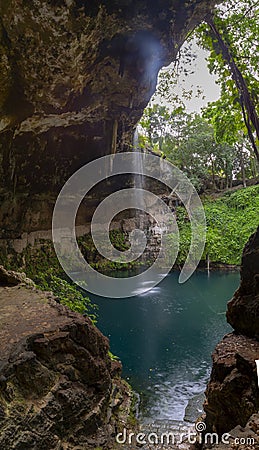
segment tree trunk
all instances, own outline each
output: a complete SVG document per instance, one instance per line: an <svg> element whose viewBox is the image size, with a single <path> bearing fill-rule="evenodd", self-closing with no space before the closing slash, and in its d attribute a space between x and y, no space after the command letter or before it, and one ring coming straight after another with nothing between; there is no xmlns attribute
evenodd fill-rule
<svg viewBox="0 0 259 450"><path fill-rule="evenodd" d="M243 147L244 146L240 145L238 146L239 150L239 158L240 166L241 170L242 180L243 187L247 187L246 182L245 168L244 164Z"/></svg>
<svg viewBox="0 0 259 450"><path fill-rule="evenodd" d="M228 46L226 42L224 42L223 38L216 26L212 16L210 14L206 20L212 32L213 36L216 40L221 50L222 56L226 62L229 66L233 79L236 85L238 91L244 120L252 146L258 162L259 164L259 154L255 140L253 134L252 126L254 127L258 141L259 139L259 119L257 115L254 103L242 74L241 73L236 64L232 55L231 50Z"/></svg>
<svg viewBox="0 0 259 450"><path fill-rule="evenodd" d="M212 168L212 175L213 185L213 189L216 189L215 176L214 162L212 158L211 160Z"/></svg>
<svg viewBox="0 0 259 450"><path fill-rule="evenodd" d="M233 173L231 168L230 175L230 180L229 187L232 188L233 186Z"/></svg>
<svg viewBox="0 0 259 450"><path fill-rule="evenodd" d="M229 179L228 164L226 160L225 169L225 179L226 185L225 183L225 188L228 189L229 185Z"/></svg>

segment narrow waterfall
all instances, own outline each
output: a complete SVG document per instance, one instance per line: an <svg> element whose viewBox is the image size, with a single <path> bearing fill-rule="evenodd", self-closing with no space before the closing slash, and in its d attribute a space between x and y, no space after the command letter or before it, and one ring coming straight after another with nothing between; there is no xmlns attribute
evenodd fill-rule
<svg viewBox="0 0 259 450"><path fill-rule="evenodd" d="M144 189L144 183L145 181L143 173L143 154L140 150L139 147L138 136L138 132L137 127L134 132L133 141L133 149L135 160L134 162L135 168L139 169L139 170L141 174L135 174L134 177L134 186L135 188Z"/></svg>
<svg viewBox="0 0 259 450"><path fill-rule="evenodd" d="M143 212L144 204L144 196L142 191L145 189L145 178L143 174L143 153L139 150L138 141L138 129L136 128L134 132L133 141L134 163L134 169L138 169L139 173L133 175L133 184L134 188L139 189L136 192L136 204L139 205L139 209L136 209L136 224L138 228L144 231L144 217L145 213Z"/></svg>
<svg viewBox="0 0 259 450"><path fill-rule="evenodd" d="M133 161L134 169L138 169L138 173L133 175L133 186L136 190L135 197L138 208L135 213L135 227L145 233L147 241L146 251L141 261L150 265L151 261L155 261L160 252L162 234L166 231L166 227L164 224L164 212L159 204L159 199L160 195L156 194L158 201L152 203L146 198L145 191L152 192L152 187L150 190L150 185L144 174L145 154L139 147L138 136L138 129L136 128L133 139L133 151L134 157ZM158 157L158 162L160 165L161 161ZM148 163L148 155L146 155L147 158L146 163Z"/></svg>

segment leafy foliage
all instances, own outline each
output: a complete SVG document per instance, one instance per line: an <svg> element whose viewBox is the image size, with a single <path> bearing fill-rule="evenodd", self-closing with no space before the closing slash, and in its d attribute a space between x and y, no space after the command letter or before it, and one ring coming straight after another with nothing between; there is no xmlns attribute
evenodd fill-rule
<svg viewBox="0 0 259 450"><path fill-rule="evenodd" d="M60 265L54 250L52 241L43 240L38 247L27 246L25 250L18 254L16 253L2 260L3 265L8 269L21 271L25 271L27 276L35 282L39 289L46 291L52 291L58 298L61 304L67 306L73 311L89 316L94 323L96 319L96 315L95 313L96 307L79 287L67 279L66 275Z"/></svg>
<svg viewBox="0 0 259 450"><path fill-rule="evenodd" d="M242 0L238 2L230 0L218 6L213 16L213 22L218 33L218 40L207 22L198 27L196 34L200 45L209 51L208 66L210 71L217 75L221 90L221 96L219 100L208 105L204 112L204 116L208 118L213 125L217 141L231 144L238 141L240 137L249 135L249 128L244 120L244 106L246 109L246 91L254 109L252 115L258 122L259 106L259 94L258 71L259 60L258 56L259 34L259 3L252 0ZM246 121L254 131L255 129L248 113ZM225 52L220 44L220 40L224 43ZM232 68L229 60L229 54L232 61ZM238 78L243 82L239 85Z"/></svg>
<svg viewBox="0 0 259 450"><path fill-rule="evenodd" d="M143 117L140 122L142 134L139 139L140 145L148 150L159 152L160 155L166 155L167 159L181 169L189 178L198 190L205 189L211 185L212 189L216 187L216 176L221 180L221 188L231 187L233 178L240 179L245 183L245 178L253 177L255 174L254 165L254 161L251 151L245 142L241 142L237 145L231 145L225 142L218 143L215 138L213 126L209 124L207 120L198 114L189 114L181 107L171 112L164 106L154 104L146 109Z"/></svg>
<svg viewBox="0 0 259 450"><path fill-rule="evenodd" d="M42 272L35 276L34 280L39 288L46 291L52 291L54 295L58 298L61 304L67 306L73 311L86 315L95 323L96 321L96 313L95 315L96 306L91 303L90 299L81 292L80 288L73 283L69 282L60 276L56 276L54 270L50 268L48 271Z"/></svg>
<svg viewBox="0 0 259 450"><path fill-rule="evenodd" d="M186 86L186 81L188 77L194 73L194 68L193 64L197 56L196 54L197 48L192 37L192 32L187 37L183 45L179 49L175 61L171 63L168 67L162 68L159 73L157 89L151 101L151 104L155 103L159 103L161 99L167 103L172 105L174 110L181 108L185 109L185 101L188 101L194 97L197 98L201 97L203 94L201 87L191 85L188 89Z"/></svg>
<svg viewBox="0 0 259 450"><path fill-rule="evenodd" d="M208 255L211 262L238 265L241 261L242 250L252 233L254 233L259 223L259 184L248 188L240 189L234 192L228 192L219 198L205 197L203 200L207 223L207 230L206 245L203 257L205 261ZM186 211L182 206L177 209L177 221L180 232L180 249L177 262L181 265L186 259L188 253L191 240L191 230Z"/></svg>
<svg viewBox="0 0 259 450"><path fill-rule="evenodd" d="M78 243L81 251L84 257L90 265L92 267L101 273L107 273L107 272L120 270L120 271L132 269L139 266L143 265L142 261L138 259L133 261L130 263L125 263L123 259L123 253L121 257L121 261L113 261L105 258L100 255L97 250L95 246L91 234L87 234L78 238ZM130 248L130 244L128 238L124 232L120 229L110 230L109 234L110 240L113 246L118 250L122 252Z"/></svg>

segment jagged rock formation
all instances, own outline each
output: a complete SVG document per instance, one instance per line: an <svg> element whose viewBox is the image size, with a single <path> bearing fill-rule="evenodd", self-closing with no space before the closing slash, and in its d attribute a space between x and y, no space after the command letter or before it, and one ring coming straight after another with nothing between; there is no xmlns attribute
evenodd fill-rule
<svg viewBox="0 0 259 450"><path fill-rule="evenodd" d="M108 341L94 325L86 318L57 303L51 294L43 293L28 285L25 277L22 281L19 273L14 284L15 273L11 272L9 286L3 286L5 279L1 277L0 298L1 315L0 324L1 347L0 352L1 363L0 368L0 449L5 450L45 450L105 448L115 448L115 434L128 423L132 395L128 385L120 379L121 366L119 362L112 362L108 354L109 346Z"/></svg>
<svg viewBox="0 0 259 450"><path fill-rule="evenodd" d="M235 428L228 432L228 436L226 438L225 443L223 442L213 445L209 444L208 446L204 445L204 450L210 449L217 450L228 450L229 448L232 450L259 450L259 441L258 437L259 427L259 414L255 414L251 416L251 417L245 427L237 426ZM215 442L215 435L213 441L211 442Z"/></svg>
<svg viewBox="0 0 259 450"><path fill-rule="evenodd" d="M241 273L241 283L232 300L228 303L227 320L236 331L251 337L259 339L259 231L252 236L244 249L242 260Z"/></svg>
<svg viewBox="0 0 259 450"><path fill-rule="evenodd" d="M244 250L242 262L240 287L228 305L227 318L229 322L234 328L234 332L224 337L213 352L213 366L210 381L206 393L205 407L207 430L222 434L238 426L244 427L252 414L257 414L257 423L254 427L257 433L257 446L250 448L259 448L259 440L258 416L259 408L259 397L258 380L255 360L259 359L259 285L258 281L259 273L259 227L257 232L251 237Z"/></svg>
<svg viewBox="0 0 259 450"><path fill-rule="evenodd" d="M230 430L237 425L245 426L251 415L259 410L259 404L258 385L255 360L259 358L259 342L245 336L233 333L224 337L222 341L218 344L213 354L213 366L209 385L206 393L207 399L207 403L205 404L206 418L209 429L217 432L221 434Z"/></svg>
<svg viewBox="0 0 259 450"><path fill-rule="evenodd" d="M80 167L94 158L117 151L124 151L131 147L133 130L151 96L155 89L159 69L173 60L187 33L200 21L217 0L164 0L160 2L144 0L101 0L90 2L80 0L38 1L4 0L0 5L0 72L0 152L1 156L0 175L1 222L0 239L7 240L6 253L10 250L7 245L14 239L20 239L23 232L37 232L51 229L52 210L57 194L66 180ZM90 213L86 207L80 224L85 223ZM23 242L29 239L27 235L23 235ZM47 236L43 233L40 238Z"/></svg>

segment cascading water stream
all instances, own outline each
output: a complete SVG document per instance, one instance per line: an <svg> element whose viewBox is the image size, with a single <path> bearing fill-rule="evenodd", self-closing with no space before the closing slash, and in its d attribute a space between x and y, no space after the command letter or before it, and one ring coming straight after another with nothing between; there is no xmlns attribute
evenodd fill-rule
<svg viewBox="0 0 259 450"><path fill-rule="evenodd" d="M145 180L143 163L145 163L145 152L140 151L139 147L138 134L138 129L136 128L133 138L134 169L138 169L139 173L133 175L133 186L137 189L136 194L136 202L139 207L136 211L135 217L136 221L136 228L138 228L142 231L153 240L153 245L159 247L158 243L163 233L169 231L167 230L166 219L164 224L163 210L159 206L159 204L153 206L153 212L156 212L155 216L159 217L159 223L153 218L149 214L149 218L143 210L145 205L144 195L143 192L145 189L149 191L148 187L146 187L146 180ZM158 157L158 164L162 165L162 159ZM163 171L165 167L161 167L161 174Z"/></svg>
<svg viewBox="0 0 259 450"><path fill-rule="evenodd" d="M144 206L144 198L143 191L145 188L145 178L143 174L144 173L143 168L143 153L139 151L138 138L138 129L136 128L134 132L133 141L134 165L134 169L137 169L140 173L136 174L135 172L133 175L133 185L136 190L136 204L139 205L139 209L136 209L136 213L135 217L136 221L136 227L145 232L144 221L144 213L142 209Z"/></svg>

